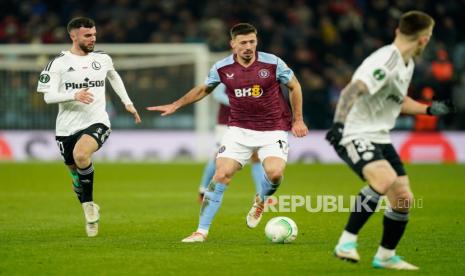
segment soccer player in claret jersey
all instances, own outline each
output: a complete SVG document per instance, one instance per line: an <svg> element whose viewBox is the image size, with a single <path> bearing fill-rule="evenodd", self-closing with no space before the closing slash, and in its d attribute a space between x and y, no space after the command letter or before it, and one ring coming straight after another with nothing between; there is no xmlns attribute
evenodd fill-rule
<svg viewBox="0 0 465 276"><path fill-rule="evenodd" d="M413 198L407 174L399 157L390 140L389 131L394 127L397 116L401 113L414 115L418 114L441 115L453 112L453 106L445 102L433 102L431 106L419 103L406 95L414 70L413 57L421 54L431 38L435 21L428 15L419 11L411 11L401 15L394 42L377 50L365 59L355 72L350 83L342 91L336 110L333 127L328 131L326 138L334 147L339 156L364 180L369 184L359 192L360 202L366 202L366 206L361 204L351 212L348 222L333 253L339 258L358 263L360 258L357 249L357 234L376 209L381 196L386 195L389 203L389 208L385 211L383 224L384 229L380 245L372 263L375 268L414 270L419 268L397 257L395 250L405 230L409 217L409 211Z"/></svg>
<svg viewBox="0 0 465 276"><path fill-rule="evenodd" d="M109 117L105 109L105 79L107 78L115 91L125 106L126 110L134 116L136 124L141 122L140 118L127 93L119 74L115 71L111 57L103 51L94 51L96 39L96 30L94 20L87 18L79 17L71 20L68 24L67 29L73 44L69 51L64 51L48 63L44 70L40 74L37 91L43 93L46 103L51 104L59 103L59 110L56 122L56 140L62 156L71 173L73 188L83 208L86 222L86 231L88 236L92 237L98 235L99 206L93 202L93 190L94 168L91 160L92 154L102 146L111 133Z"/></svg>
<svg viewBox="0 0 465 276"><path fill-rule="evenodd" d="M239 23L232 27L230 31L233 54L215 63L212 67L204 84L195 87L180 99L168 105L149 107L148 110L162 111L162 117L171 114L181 107L199 100L207 95L220 83L225 84L231 110L227 131L222 140L217 156L215 174L206 191L201 209L198 227L193 234L182 240L184 242L204 242L207 237L212 220L220 206L225 191L235 172L242 168L256 149L265 171L260 192L255 196L252 207L246 217L246 223L248 227L253 228L257 226L262 217L265 200L276 191L282 180L288 153L288 133L290 129L295 137L303 137L309 132L303 120L302 113L302 96L301 87L293 72L281 59L274 55L256 51L257 43L257 29L249 23ZM292 111L285 99L280 88L280 82L289 88Z"/></svg>

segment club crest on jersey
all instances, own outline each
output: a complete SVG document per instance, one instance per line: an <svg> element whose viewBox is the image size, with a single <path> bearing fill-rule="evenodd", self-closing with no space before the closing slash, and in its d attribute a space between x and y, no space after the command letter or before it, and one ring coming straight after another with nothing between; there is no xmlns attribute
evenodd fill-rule
<svg viewBox="0 0 465 276"><path fill-rule="evenodd" d="M267 78L271 75L270 74L269 70L266 69L262 69L258 71L258 76L261 78Z"/></svg>
<svg viewBox="0 0 465 276"><path fill-rule="evenodd" d="M384 79L386 77L386 73L383 69L379 68L373 71L373 76L376 80L380 81Z"/></svg>
<svg viewBox="0 0 465 276"><path fill-rule="evenodd" d="M93 61L91 65L93 66L91 67L95 70L97 70L101 69L101 64L99 62L95 61Z"/></svg>
<svg viewBox="0 0 465 276"><path fill-rule="evenodd" d="M39 78L39 82L44 83L48 83L50 80L50 75L45 73L44 73L40 75Z"/></svg>
<svg viewBox="0 0 465 276"><path fill-rule="evenodd" d="M255 84L257 85L254 85L250 88L234 89L235 95L237 97L252 97L257 98L261 97L263 93L263 89L259 86L261 85Z"/></svg>

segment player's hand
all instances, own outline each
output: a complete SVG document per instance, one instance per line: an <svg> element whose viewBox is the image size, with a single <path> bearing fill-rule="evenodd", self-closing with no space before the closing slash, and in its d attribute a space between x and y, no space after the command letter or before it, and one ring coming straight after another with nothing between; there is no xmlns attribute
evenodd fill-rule
<svg viewBox="0 0 465 276"><path fill-rule="evenodd" d="M173 113L178 109L177 105L173 104L158 106L147 107L146 109L150 111L159 111L161 112L161 116L165 116L169 115Z"/></svg>
<svg viewBox="0 0 465 276"><path fill-rule="evenodd" d="M75 100L81 102L85 104L89 104L93 102L93 94L89 91L89 88L84 88L76 92L74 96Z"/></svg>
<svg viewBox="0 0 465 276"><path fill-rule="evenodd" d="M126 110L130 113L133 114L133 115L135 119L135 123L137 124L141 123L141 119L138 113L136 108L135 108L133 104L127 104L129 105L125 105Z"/></svg>
<svg viewBox="0 0 465 276"><path fill-rule="evenodd" d="M446 100L444 101L433 101L431 106L427 107L426 113L429 115L438 116L445 115L451 113L455 113L456 109L452 102L450 100Z"/></svg>
<svg viewBox="0 0 465 276"><path fill-rule="evenodd" d="M298 120L293 122L291 132L292 130L292 134L296 137L303 137L307 135L308 133L308 129L303 120Z"/></svg>
<svg viewBox="0 0 465 276"><path fill-rule="evenodd" d="M333 146L337 146L341 140L342 138L344 126L344 124L337 122L335 122L326 134L326 140Z"/></svg>

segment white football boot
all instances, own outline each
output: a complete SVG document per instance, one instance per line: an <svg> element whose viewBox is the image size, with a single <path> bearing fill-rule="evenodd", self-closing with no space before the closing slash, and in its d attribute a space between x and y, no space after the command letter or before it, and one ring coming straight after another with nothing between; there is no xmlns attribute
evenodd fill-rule
<svg viewBox="0 0 465 276"><path fill-rule="evenodd" d="M373 267L376 268L392 269L397 270L419 270L419 267L413 265L403 260L400 256L396 255L386 259L374 258L372 264Z"/></svg>
<svg viewBox="0 0 465 276"><path fill-rule="evenodd" d="M194 232L189 236L183 239L182 242L185 243L189 243L202 242L206 241L207 236L199 232Z"/></svg>
<svg viewBox="0 0 465 276"><path fill-rule="evenodd" d="M258 194L256 194L253 204L252 208L251 208L246 217L246 223L249 228L255 228L259 223L262 217L264 210L265 205L264 201L261 200Z"/></svg>
<svg viewBox="0 0 465 276"><path fill-rule="evenodd" d="M360 258L360 257L357 251L357 243L355 242L346 242L348 243L339 244L335 247L334 252L334 254L337 258L355 263L359 262Z"/></svg>
<svg viewBox="0 0 465 276"><path fill-rule="evenodd" d="M82 206L84 211L86 222L86 232L89 238L90 237L94 237L98 235L98 222L100 217L99 214L99 207L96 203L92 202L84 202L86 203L82 203Z"/></svg>

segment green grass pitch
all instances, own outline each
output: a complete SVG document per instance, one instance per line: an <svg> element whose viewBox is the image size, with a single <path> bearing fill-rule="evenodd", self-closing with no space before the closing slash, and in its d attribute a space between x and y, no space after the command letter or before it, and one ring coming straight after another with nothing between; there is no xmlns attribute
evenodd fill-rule
<svg viewBox="0 0 465 276"><path fill-rule="evenodd" d="M204 274L246 274L301 275L318 274L392 274L392 271L375 271L370 265L372 257L377 248L381 236L382 214L375 214L361 232L359 239L359 249L362 259L359 264L350 264L332 257L332 249L347 220L348 213L311 213L300 207L295 213L266 213L263 221L255 230L248 229L245 224L245 216L251 205L254 191L248 167L238 173L225 194L223 204L214 221L207 242L203 244L182 244L180 240L195 230L198 220L197 186L203 169L203 164L108 164L96 162L96 170L94 199L101 207L100 233L97 238L86 238L82 210L71 189L70 178L62 163L28 163L22 164L0 163L0 275L59 275ZM462 274L465 269L465 165L408 165L407 169L416 198L422 199L423 207L414 209L405 235L398 248L398 253L421 268L420 272L435 275ZM342 165L309 165L295 164L287 167L285 179L277 195L349 195L357 193L363 185L349 169ZM272 244L266 240L263 232L266 221L276 215L289 216L295 220L299 228L299 235L293 244Z"/></svg>

